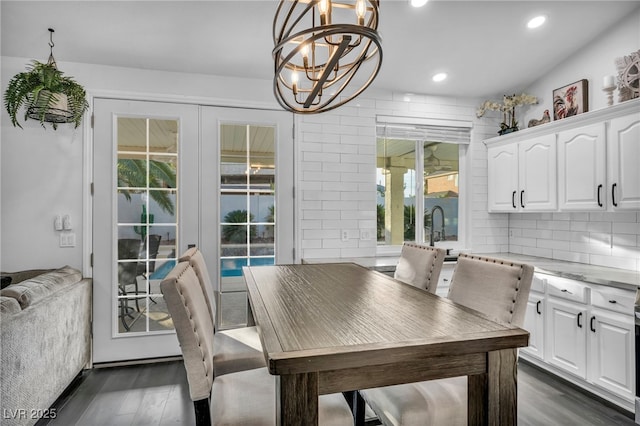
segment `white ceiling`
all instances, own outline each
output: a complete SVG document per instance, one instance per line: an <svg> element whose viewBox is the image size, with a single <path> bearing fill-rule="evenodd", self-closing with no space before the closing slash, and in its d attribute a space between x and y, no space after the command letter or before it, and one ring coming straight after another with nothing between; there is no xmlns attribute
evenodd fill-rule
<svg viewBox="0 0 640 426"><path fill-rule="evenodd" d="M640 1L478 1L431 0L421 9L412 8L406 0L381 0L380 27L384 55L382 69L372 86L407 93L480 97L521 90L564 60L584 47L640 6ZM271 80L273 75L272 50L272 25L277 0L193 1L2 1L0 5L1 21L1 55L46 60L49 53L47 28L54 27L54 56L59 63L75 62L172 71L256 78ZM548 15L547 25L534 31L526 29L526 21L537 14ZM437 84L430 80L431 74L446 71L450 77L445 83Z"/></svg>

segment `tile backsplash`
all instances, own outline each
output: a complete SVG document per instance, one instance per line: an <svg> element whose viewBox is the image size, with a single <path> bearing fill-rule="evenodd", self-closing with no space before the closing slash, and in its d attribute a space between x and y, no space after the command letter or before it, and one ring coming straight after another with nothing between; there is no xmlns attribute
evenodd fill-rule
<svg viewBox="0 0 640 426"><path fill-rule="evenodd" d="M635 211L627 212L586 212L564 213L517 213L509 214L509 252L575 262L640 271L640 212Z"/></svg>

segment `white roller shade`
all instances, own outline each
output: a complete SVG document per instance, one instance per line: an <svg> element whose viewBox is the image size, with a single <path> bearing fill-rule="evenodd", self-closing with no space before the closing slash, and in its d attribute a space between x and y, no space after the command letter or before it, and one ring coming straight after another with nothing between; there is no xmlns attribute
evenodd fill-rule
<svg viewBox="0 0 640 426"><path fill-rule="evenodd" d="M403 139L461 144L469 144L472 123L465 121L447 120L427 119L403 117L377 116L377 136L390 139Z"/></svg>

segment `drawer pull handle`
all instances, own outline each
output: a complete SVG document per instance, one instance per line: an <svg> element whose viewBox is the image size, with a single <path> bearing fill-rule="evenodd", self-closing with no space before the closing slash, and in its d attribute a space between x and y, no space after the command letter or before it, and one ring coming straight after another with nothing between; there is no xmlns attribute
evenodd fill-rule
<svg viewBox="0 0 640 426"><path fill-rule="evenodd" d="M596 331L596 329L594 327L594 320L597 318L594 316L593 315L590 321L590 330L595 333Z"/></svg>
<svg viewBox="0 0 640 426"><path fill-rule="evenodd" d="M537 300L536 306L536 310L537 314L541 315L542 314L539 308L541 303L540 299L538 302Z"/></svg>
<svg viewBox="0 0 640 426"><path fill-rule="evenodd" d="M571 292L567 289L561 289L561 292L570 294L574 294Z"/></svg>
<svg viewBox="0 0 640 426"><path fill-rule="evenodd" d="M512 194L512 206L515 210L516 207L515 200L516 192L518 191L513 191Z"/></svg>
<svg viewBox="0 0 640 426"><path fill-rule="evenodd" d="M520 204L522 208L525 208L524 201L523 202L524 198L524 190L522 190L520 196Z"/></svg>
<svg viewBox="0 0 640 426"><path fill-rule="evenodd" d="M617 302L616 300L609 300L609 303L614 304L618 303Z"/></svg>
<svg viewBox="0 0 640 426"><path fill-rule="evenodd" d="M577 324L578 328L582 328L581 317L582 319L582 312L579 312L577 316Z"/></svg>
<svg viewBox="0 0 640 426"><path fill-rule="evenodd" d="M617 207L618 205L615 199L615 193L616 193L615 189L617 185L615 182L612 186L612 204Z"/></svg>
<svg viewBox="0 0 640 426"><path fill-rule="evenodd" d="M448 282L450 280L446 278L443 278L444 283L445 282Z"/></svg>
<svg viewBox="0 0 640 426"><path fill-rule="evenodd" d="M601 185L600 183L597 188L597 202L599 207L603 207L603 205L601 199L601 191L603 187L602 183Z"/></svg>

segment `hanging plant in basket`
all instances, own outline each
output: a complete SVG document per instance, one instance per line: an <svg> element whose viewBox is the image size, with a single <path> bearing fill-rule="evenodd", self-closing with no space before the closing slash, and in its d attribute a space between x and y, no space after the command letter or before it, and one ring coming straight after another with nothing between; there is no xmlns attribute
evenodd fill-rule
<svg viewBox="0 0 640 426"><path fill-rule="evenodd" d="M24 119L30 118L40 121L43 127L45 122L51 123L55 131L59 123L74 123L75 129L79 126L83 116L89 106L86 100L86 93L83 87L71 77L66 76L58 69L52 53L53 41L50 42L51 52L48 62L44 63L34 60L27 70L14 76L10 81L4 95L4 103L13 125L22 128L18 120L18 115L21 109L25 109ZM53 30L49 29L52 35Z"/></svg>

